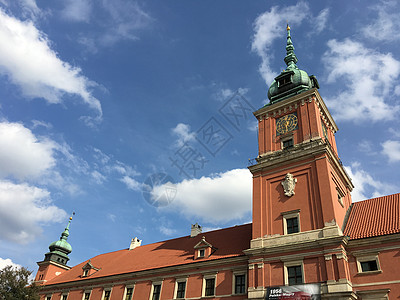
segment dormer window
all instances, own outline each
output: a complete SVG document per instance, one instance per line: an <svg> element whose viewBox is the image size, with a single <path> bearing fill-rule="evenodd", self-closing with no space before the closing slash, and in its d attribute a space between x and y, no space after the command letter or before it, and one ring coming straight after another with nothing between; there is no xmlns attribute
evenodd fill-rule
<svg viewBox="0 0 400 300"><path fill-rule="evenodd" d="M82 275L82 277L87 277L96 272L100 270L100 268L98 268L94 267L90 260L82 267L83 272Z"/></svg>
<svg viewBox="0 0 400 300"><path fill-rule="evenodd" d="M211 244L206 241L204 235L201 240L194 246L195 251L194 255L194 259L198 259L207 258L211 255L213 250L216 250Z"/></svg>
<svg viewBox="0 0 400 300"><path fill-rule="evenodd" d="M205 255L205 249L199 249L198 252L198 257L204 257Z"/></svg>
<svg viewBox="0 0 400 300"><path fill-rule="evenodd" d="M282 78L278 79L278 88L290 83L291 83L291 76L289 75L290 76L286 76Z"/></svg>

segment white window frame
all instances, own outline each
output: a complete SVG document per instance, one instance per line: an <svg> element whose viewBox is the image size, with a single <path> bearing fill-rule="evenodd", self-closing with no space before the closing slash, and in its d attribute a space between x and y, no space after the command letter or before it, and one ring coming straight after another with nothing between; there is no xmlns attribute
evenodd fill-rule
<svg viewBox="0 0 400 300"><path fill-rule="evenodd" d="M368 274L381 273L382 271L380 266L378 254L371 254L373 255L369 255L357 256L356 258L358 274ZM366 262L368 261L376 261L377 269L378 270L368 271L363 271L362 268L361 264L362 262Z"/></svg>
<svg viewBox="0 0 400 300"><path fill-rule="evenodd" d="M128 288L132 288L132 298L130 300L134 299L133 298L133 295L135 288L134 284L129 284L125 285L125 287L124 294L122 299L125 300L127 295L127 292Z"/></svg>
<svg viewBox="0 0 400 300"><path fill-rule="evenodd" d="M296 261L292 261L284 262L284 281L286 286L290 285L289 284L288 271L288 267L292 267L299 266L301 267L302 279L302 284L306 283L305 282L304 269L304 265L303 260L298 260Z"/></svg>
<svg viewBox="0 0 400 300"><path fill-rule="evenodd" d="M301 232L300 219L300 209L296 210L295 210L287 212L282 212L281 214L283 218L283 229L284 235L288 235L287 226L287 219L296 218L297 218L299 232ZM293 234L295 233L290 233Z"/></svg>
<svg viewBox="0 0 400 300"><path fill-rule="evenodd" d="M105 287L107 288L103 288L102 297L101 299L104 300L105 295L106 291L110 291L110 300L111 298L112 288L110 287Z"/></svg>
<svg viewBox="0 0 400 300"><path fill-rule="evenodd" d="M149 300L152 300L153 299L154 287L156 285L160 285L160 298L158 299L161 299L162 287L162 281L153 281L152 283L150 295Z"/></svg>
<svg viewBox="0 0 400 300"><path fill-rule="evenodd" d="M187 278L177 278L175 282L174 295L174 299L184 299L186 298L187 286L187 279L189 278L185 277ZM181 283L184 282L185 284L185 293L184 298L177 298L178 286L179 283Z"/></svg>
<svg viewBox="0 0 400 300"><path fill-rule="evenodd" d="M82 297L82 300L85 300L85 294L87 293L91 294L89 296L89 300L91 298L92 294L92 290L91 289L89 290L84 290Z"/></svg>
<svg viewBox="0 0 400 300"><path fill-rule="evenodd" d="M203 275L202 290L202 297L206 297L206 298L210 297L215 297L216 295L217 276L217 274L210 274L208 275ZM206 280L208 279L214 279L214 290L213 295L207 296L205 296L206 284Z"/></svg>
<svg viewBox="0 0 400 300"><path fill-rule="evenodd" d="M204 248L200 248L202 249L198 249L198 258L204 258L205 256L205 250L207 249Z"/></svg>
<svg viewBox="0 0 400 300"><path fill-rule="evenodd" d="M242 270L244 271L235 271L233 272L232 281L232 295L243 295L247 293L247 274L246 270ZM235 290L236 286L236 276L240 276L238 275L244 275L245 279L245 291L246 292L237 294Z"/></svg>
<svg viewBox="0 0 400 300"><path fill-rule="evenodd" d="M61 294L60 300L63 300L63 297L66 296L68 297L65 299L69 299L68 298L69 293L67 292L65 292Z"/></svg>

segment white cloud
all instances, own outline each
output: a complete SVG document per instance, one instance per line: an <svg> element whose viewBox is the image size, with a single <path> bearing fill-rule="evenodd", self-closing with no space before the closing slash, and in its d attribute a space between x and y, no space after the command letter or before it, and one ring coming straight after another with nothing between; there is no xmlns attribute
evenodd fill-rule
<svg viewBox="0 0 400 300"><path fill-rule="evenodd" d="M379 3L368 8L373 12L377 12L377 18L375 19L370 18L367 24L363 24L361 31L365 37L377 40L377 41L392 42L395 40L400 40L400 21L398 13L400 6L398 1L379 1Z"/></svg>
<svg viewBox="0 0 400 300"><path fill-rule="evenodd" d="M95 160L100 162L100 163L104 165L108 163L110 161L110 157L104 153L99 149L97 148L93 148L94 153L93 157L94 155Z"/></svg>
<svg viewBox="0 0 400 300"><path fill-rule="evenodd" d="M185 142L189 142L195 140L195 137L196 133L190 131L190 125L182 123L178 123L176 127L172 129L172 133L178 137L177 143L177 147L181 147L183 146Z"/></svg>
<svg viewBox="0 0 400 300"><path fill-rule="evenodd" d="M22 266L13 262L10 258L4 259L0 257L0 270L4 269L7 266L12 266L14 268L21 268Z"/></svg>
<svg viewBox="0 0 400 300"><path fill-rule="evenodd" d="M352 181L355 187L351 194L353 201L358 201L390 194L395 193L397 188L391 185L380 181L374 178L365 170L361 169L360 164L356 162L351 164L351 166L344 166Z"/></svg>
<svg viewBox="0 0 400 300"><path fill-rule="evenodd" d="M321 11L317 17L313 20L314 22L314 32L318 33L317 34L322 32L325 28L328 20L330 11L329 8L326 8L322 10Z"/></svg>
<svg viewBox="0 0 400 300"><path fill-rule="evenodd" d="M204 222L217 224L227 222L233 220L241 219L251 212L252 184L252 177L250 172L246 169L235 169L223 173L219 173L209 177L201 177L200 179L184 180L182 182L175 184L177 194L170 205L160 209L163 209L178 211L183 215L191 220L203 220ZM157 198L158 193L163 190L162 186L154 188L154 198Z"/></svg>
<svg viewBox="0 0 400 300"><path fill-rule="evenodd" d="M116 218L117 218L116 215L112 214L113 213L108 213L107 216L107 218L111 220L113 222L115 222Z"/></svg>
<svg viewBox="0 0 400 300"><path fill-rule="evenodd" d="M391 163L398 162L400 161L400 141L388 140L383 143L382 144L382 149L383 147L382 154L386 155Z"/></svg>
<svg viewBox="0 0 400 300"><path fill-rule="evenodd" d="M45 223L59 222L68 217L65 211L52 204L50 197L50 193L46 190L24 184L15 184L9 181L0 181L0 239L7 240L21 244L25 244L33 240L42 233L41 225Z"/></svg>
<svg viewBox="0 0 400 300"><path fill-rule="evenodd" d="M174 229L169 228L165 226L160 226L159 229L159 231L163 234L167 236L171 236L175 235L177 231Z"/></svg>
<svg viewBox="0 0 400 300"><path fill-rule="evenodd" d="M376 121L393 119L399 111L400 107L398 104L392 103L390 97L398 81L400 73L400 62L393 57L390 53L386 54L380 53L365 47L360 43L347 39L343 41L331 40L327 44L329 49L323 56L323 60L328 76L328 83L342 84L338 94L330 98L327 98L327 103L330 104L337 120L345 120L356 121L367 120Z"/></svg>
<svg viewBox="0 0 400 300"><path fill-rule="evenodd" d="M388 130L389 132L393 137L400 138L400 131L398 129L390 128Z"/></svg>
<svg viewBox="0 0 400 300"><path fill-rule="evenodd" d="M256 52L261 57L262 61L259 71L267 84L271 84L274 79L278 74L272 70L270 63L274 56L271 52L271 46L276 38L284 36L287 19L291 25L298 25L310 14L308 3L301 1L296 4L297 5L280 8L276 6L272 7L270 10L258 16L254 23L254 34L252 44L252 50Z"/></svg>
<svg viewBox="0 0 400 300"><path fill-rule="evenodd" d="M128 176L125 176L119 180L124 183L127 187L127 188L132 190L135 191L141 191L142 187L142 183L141 183L134 179Z"/></svg>
<svg viewBox="0 0 400 300"><path fill-rule="evenodd" d="M120 40L138 40L137 32L147 27L153 22L153 18L141 8L136 1L116 0L103 0L102 2L105 10L109 13L110 17L105 23L107 30L104 36L100 39L100 43L107 45L111 45Z"/></svg>
<svg viewBox="0 0 400 300"><path fill-rule="evenodd" d="M108 179L105 176L96 170L95 170L91 172L91 175L96 184L100 184L99 185L105 182Z"/></svg>
<svg viewBox="0 0 400 300"><path fill-rule="evenodd" d="M244 96L249 90L248 88L240 88L236 90L238 91L234 91L228 88L221 88L213 95L217 100L222 101L227 100L234 96L235 93L237 93L240 95Z"/></svg>
<svg viewBox="0 0 400 300"><path fill-rule="evenodd" d="M33 134L29 129L18 123L12 123L2 122L0 125L0 177L14 176L14 177L19 179L36 178L54 166L56 162L54 158L54 149L58 146L52 141L45 138L40 139Z"/></svg>
<svg viewBox="0 0 400 300"><path fill-rule="evenodd" d="M35 0L19 0L19 3L22 9L23 15L30 18L34 20L38 16L42 15L42 12L37 5Z"/></svg>
<svg viewBox="0 0 400 300"><path fill-rule="evenodd" d="M40 32L31 21L21 21L11 16L7 15L4 11L0 9L0 39L2 42L0 45L0 72L8 77L10 81L19 86L26 97L33 98L42 98L51 103L60 103L62 96L66 94L79 96L88 106L96 111L98 116L93 121L101 121L102 111L100 101L92 95L90 89L96 84L81 74L81 69L61 60L55 51L51 49L51 43L44 33Z"/></svg>
<svg viewBox="0 0 400 300"><path fill-rule="evenodd" d="M61 12L62 15L65 19L76 22L88 22L90 17L91 9L91 1L89 0L64 0L64 8Z"/></svg>
<svg viewBox="0 0 400 300"><path fill-rule="evenodd" d="M367 154L368 155L374 155L378 153L374 150L374 144L370 141L366 140L362 140L358 145L358 150Z"/></svg>
<svg viewBox="0 0 400 300"><path fill-rule="evenodd" d="M43 127L47 129L52 129L53 127L54 126L50 123L38 120L32 120L32 125L33 123L32 129L34 129L38 127Z"/></svg>
<svg viewBox="0 0 400 300"><path fill-rule="evenodd" d="M64 164L66 166L75 173L88 174L90 169L89 165L85 160L78 156L74 154L74 153L70 146L65 142L61 143L63 144L57 144L56 150L63 155L63 159L61 159L58 161L60 164Z"/></svg>

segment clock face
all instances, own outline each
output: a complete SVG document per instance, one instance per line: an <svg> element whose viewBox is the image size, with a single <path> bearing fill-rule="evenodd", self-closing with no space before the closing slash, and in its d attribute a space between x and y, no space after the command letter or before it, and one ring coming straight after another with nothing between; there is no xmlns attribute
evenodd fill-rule
<svg viewBox="0 0 400 300"><path fill-rule="evenodd" d="M298 128L298 121L296 112L282 117L276 120L276 127L277 135L285 134L286 133L290 131L294 130Z"/></svg>

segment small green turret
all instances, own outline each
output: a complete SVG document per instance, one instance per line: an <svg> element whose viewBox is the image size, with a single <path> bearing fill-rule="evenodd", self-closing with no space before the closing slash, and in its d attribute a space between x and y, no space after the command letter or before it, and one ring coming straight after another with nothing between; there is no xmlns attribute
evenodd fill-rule
<svg viewBox="0 0 400 300"><path fill-rule="evenodd" d="M286 55L284 60L287 66L287 68L281 72L281 74L276 77L269 88L268 93L268 97L270 100L270 105L276 102L300 93L313 88L319 88L317 80L313 75L309 76L305 71L299 69L296 64L298 60L294 52L294 47L291 38L289 25L287 25L287 36Z"/></svg>
<svg viewBox="0 0 400 300"><path fill-rule="evenodd" d="M69 260L68 253L69 255L72 251L72 247L71 246L67 241L69 234L69 228L72 218L71 216L67 225L64 231L63 231L59 240L54 242L49 245L49 250L51 251L47 253L46 252L44 261L53 261L59 263L63 265L66 265Z"/></svg>

